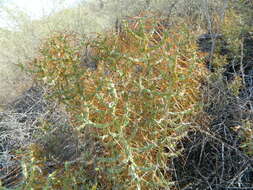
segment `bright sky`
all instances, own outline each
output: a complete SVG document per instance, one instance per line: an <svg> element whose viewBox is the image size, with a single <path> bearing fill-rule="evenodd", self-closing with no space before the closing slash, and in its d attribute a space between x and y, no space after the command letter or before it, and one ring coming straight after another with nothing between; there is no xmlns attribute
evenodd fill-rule
<svg viewBox="0 0 253 190"><path fill-rule="evenodd" d="M7 0L5 4L6 6L11 7L16 7L19 9L23 10L33 19L37 19L41 17L49 14L56 10L59 10L64 8L73 6L82 0ZM5 25L5 20L4 15L1 15L0 13L0 27Z"/></svg>
<svg viewBox="0 0 253 190"><path fill-rule="evenodd" d="M34 18L38 18L49 13L55 9L53 8L62 8L71 6L75 5L78 1L79 0L11 0L10 3L16 5L22 9L29 13L29 15L33 17Z"/></svg>

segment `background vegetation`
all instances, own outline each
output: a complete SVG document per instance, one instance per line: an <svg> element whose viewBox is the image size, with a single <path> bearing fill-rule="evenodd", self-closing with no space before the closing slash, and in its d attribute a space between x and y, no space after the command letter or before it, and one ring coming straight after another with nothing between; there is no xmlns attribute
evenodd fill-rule
<svg viewBox="0 0 253 190"><path fill-rule="evenodd" d="M1 165L0 176L3 188L26 189L189 189L205 189L252 188L253 175L252 162L252 66L253 62L252 9L253 5L251 1L201 0L159 0L128 1L112 0L81 2L74 7L55 12L38 20L32 20L25 12L13 10L3 6L2 10L14 24L8 29L0 29L1 51L0 55L1 65L0 103L4 106L0 116Z"/></svg>

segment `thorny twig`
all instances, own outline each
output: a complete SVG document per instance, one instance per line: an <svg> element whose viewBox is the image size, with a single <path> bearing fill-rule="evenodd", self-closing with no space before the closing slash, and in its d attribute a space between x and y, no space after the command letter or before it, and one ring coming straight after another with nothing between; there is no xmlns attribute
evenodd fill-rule
<svg viewBox="0 0 253 190"><path fill-rule="evenodd" d="M216 137L218 136L217 134L215 135L210 132L211 131L201 129L201 127L199 126L195 126L198 130L199 131L205 134L213 139L218 142L222 144L227 148L231 150L233 150L238 153L241 157L247 160L249 164L250 163L253 162L253 158L251 158L244 154L237 148L223 141L221 137Z"/></svg>

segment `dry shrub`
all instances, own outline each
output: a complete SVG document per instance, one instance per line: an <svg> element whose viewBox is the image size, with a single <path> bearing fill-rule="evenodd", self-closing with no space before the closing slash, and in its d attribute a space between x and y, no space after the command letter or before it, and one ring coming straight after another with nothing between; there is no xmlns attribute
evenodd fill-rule
<svg viewBox="0 0 253 190"><path fill-rule="evenodd" d="M252 184L252 160L250 156L252 152L251 146L252 142L251 138L252 132L250 128L252 119L252 111L249 110L247 105L251 103L243 99L238 96L238 90L241 86L240 78L236 77L228 86L221 73L216 73L210 74L208 85L204 86L205 94L204 99L205 110L209 117L209 122L205 123L198 127L196 131L192 131L188 136L183 143L184 151L179 157L173 160L175 172L174 176L178 183L178 189L236 189L251 188Z"/></svg>
<svg viewBox="0 0 253 190"><path fill-rule="evenodd" d="M24 91L28 89L32 86L32 83L28 76L18 68L14 65L10 63L2 63L1 61L0 66L0 81L1 79L0 88L0 112L1 110L1 106L3 111L5 107L5 106L15 100L19 96L21 96Z"/></svg>
<svg viewBox="0 0 253 190"><path fill-rule="evenodd" d="M226 14L224 23L221 27L228 50L225 56L218 55L219 51L215 51L213 65L213 72L209 75L207 84L203 89L204 96L203 101L206 113L209 115L210 121L205 124L200 125L198 129L194 132L189 133L188 137L183 143L184 150L180 157L173 160L175 172L174 177L178 183L177 189L251 189L253 176L252 159L252 98L245 92L251 92L252 85L247 84L246 79L251 79L251 75L248 70L251 70L252 65L250 61L249 47L245 42L248 39L242 42L241 39L250 27L244 25L241 15L234 10L230 9Z"/></svg>
<svg viewBox="0 0 253 190"><path fill-rule="evenodd" d="M195 121L195 117L202 110L199 102L201 98L200 86L206 73L206 69L198 53L193 34L187 30L185 26L181 24L170 29L164 27L160 19L153 15L141 15L124 23L123 29L120 34L109 33L105 36L101 36L88 43L96 54L94 58L98 63L98 69L93 71L88 68L80 67L80 51L82 43L76 35L60 33L53 36L47 40L41 50L41 56L37 58L33 64L36 68L37 78L51 87L51 98L55 99L65 106L66 110L71 114L71 122L79 131L80 135L86 130L104 145L104 151L98 160L97 170L99 174L98 182L102 189L153 189L166 188L172 185L171 173L166 169L170 158L177 156L181 150L176 144L186 135Z"/></svg>

